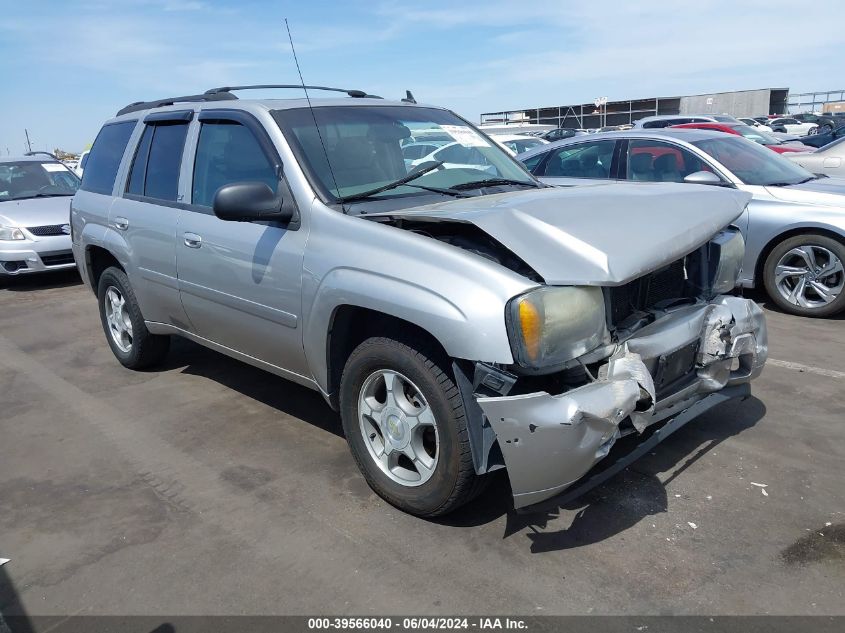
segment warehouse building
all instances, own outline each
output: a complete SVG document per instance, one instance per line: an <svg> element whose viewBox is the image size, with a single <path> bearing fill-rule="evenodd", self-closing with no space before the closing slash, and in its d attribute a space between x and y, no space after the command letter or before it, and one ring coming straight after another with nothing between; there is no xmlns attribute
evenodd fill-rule
<svg viewBox="0 0 845 633"><path fill-rule="evenodd" d="M641 118L652 115L729 113L735 116L757 116L769 114L780 114L788 112L789 88L769 88L687 96L659 97L632 100L610 101L602 105L590 103L534 108L510 111L482 113L480 119L480 124L538 124L569 128L593 128L629 124Z"/></svg>

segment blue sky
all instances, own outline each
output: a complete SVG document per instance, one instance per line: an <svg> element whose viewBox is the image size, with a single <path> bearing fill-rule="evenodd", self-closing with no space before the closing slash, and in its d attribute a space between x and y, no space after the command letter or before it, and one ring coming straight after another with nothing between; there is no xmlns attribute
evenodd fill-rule
<svg viewBox="0 0 845 633"><path fill-rule="evenodd" d="M197 92L219 85L253 83L297 83L283 20L288 18L307 83L359 88L397 99L410 87L419 101L446 106L476 122L480 112L590 101L599 94L618 99L767 87L789 87L794 92L842 88L841 60L845 59L845 1L815 0L809 5L787 0L612 1L596 2L560 0L413 1L191 0L3 0L0 22L0 82L0 153L24 151L24 128L28 128L35 148L79 150L92 141L102 122L130 101Z"/></svg>

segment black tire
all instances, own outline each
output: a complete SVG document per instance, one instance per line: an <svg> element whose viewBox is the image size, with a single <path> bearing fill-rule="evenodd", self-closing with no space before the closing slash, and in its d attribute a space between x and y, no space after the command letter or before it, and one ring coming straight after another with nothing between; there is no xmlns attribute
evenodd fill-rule
<svg viewBox="0 0 845 633"><path fill-rule="evenodd" d="M117 267L109 267L100 276L97 292L101 321L107 341L115 356L125 367L137 370L150 367L161 362L167 354L170 343L170 336L152 335L146 327L137 301L126 273ZM125 309L131 323L132 335L128 350L121 349L116 342L109 325L106 310L106 297L110 288L116 289L125 301Z"/></svg>
<svg viewBox="0 0 845 633"><path fill-rule="evenodd" d="M845 309L845 292L840 292L836 299L818 307L803 307L790 302L781 293L777 286L775 278L775 268L783 256L796 247L805 246L816 246L826 249L835 255L841 263L845 263L845 244L835 239L823 235L807 233L789 238L781 242L771 251L766 260L763 271L763 281L768 295L776 305L786 312L795 315L811 317L828 317L838 313ZM840 272L834 280L841 281L845 273Z"/></svg>
<svg viewBox="0 0 845 633"><path fill-rule="evenodd" d="M445 360L437 360L438 354L424 345L413 343L409 345L390 338L375 337L366 340L353 351L345 365L340 384L340 409L344 432L352 454L361 472L372 489L387 502L406 512L423 517L431 517L445 514L468 502L482 491L487 478L477 476L474 470L468 435L466 417L461 396ZM411 380L426 400L435 417L438 436L438 459L431 478L418 486L407 486L393 480L382 471L369 451L359 421L359 395L368 377L380 370L395 371Z"/></svg>

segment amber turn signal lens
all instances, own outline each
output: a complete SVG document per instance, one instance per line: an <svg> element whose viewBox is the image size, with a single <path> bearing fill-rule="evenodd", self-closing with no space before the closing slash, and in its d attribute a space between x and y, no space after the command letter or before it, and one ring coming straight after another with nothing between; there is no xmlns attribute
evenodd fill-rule
<svg viewBox="0 0 845 633"><path fill-rule="evenodd" d="M541 319L540 314L536 306L528 300L524 299L519 302L519 316L522 335L525 347L528 357L532 360L537 360L539 353L541 334Z"/></svg>

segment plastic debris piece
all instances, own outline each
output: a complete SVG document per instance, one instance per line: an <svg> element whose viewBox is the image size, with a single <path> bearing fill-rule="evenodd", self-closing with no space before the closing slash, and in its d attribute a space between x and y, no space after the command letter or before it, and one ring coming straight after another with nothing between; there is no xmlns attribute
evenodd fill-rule
<svg viewBox="0 0 845 633"><path fill-rule="evenodd" d="M762 492L763 496L769 496L769 495L765 488L761 489L761 494Z"/></svg>
<svg viewBox="0 0 845 633"><path fill-rule="evenodd" d="M10 559L4 558L0 558L0 566L4 565L5 564L10 561Z"/></svg>
<svg viewBox="0 0 845 633"><path fill-rule="evenodd" d="M712 495L707 495L706 498L708 500L712 500Z"/></svg>
<svg viewBox="0 0 845 633"><path fill-rule="evenodd" d="M832 522L826 522L825 525L825 527L830 527L832 524Z"/></svg>
<svg viewBox="0 0 845 633"><path fill-rule="evenodd" d="M767 484L753 482L749 482L751 485L763 488L767 488Z"/></svg>
<svg viewBox="0 0 845 633"><path fill-rule="evenodd" d="M688 522L688 525L693 529L697 529L698 525L692 522Z"/></svg>

